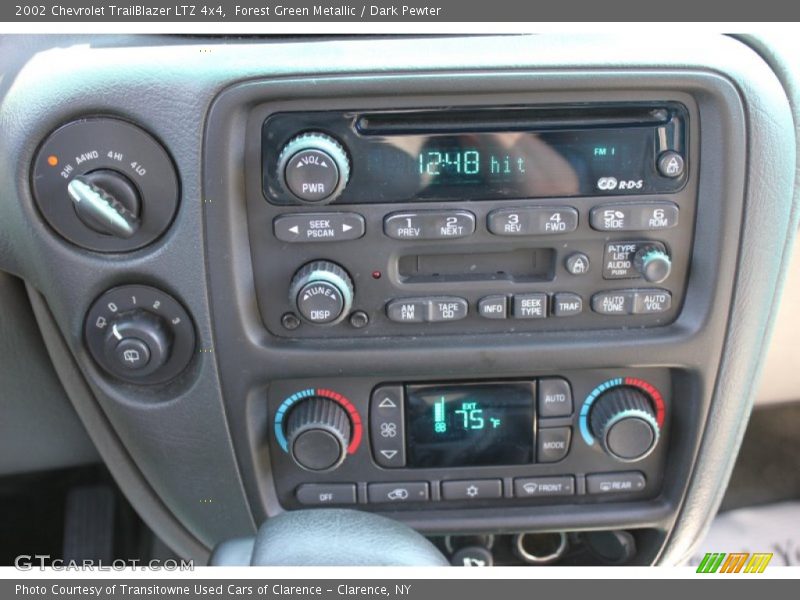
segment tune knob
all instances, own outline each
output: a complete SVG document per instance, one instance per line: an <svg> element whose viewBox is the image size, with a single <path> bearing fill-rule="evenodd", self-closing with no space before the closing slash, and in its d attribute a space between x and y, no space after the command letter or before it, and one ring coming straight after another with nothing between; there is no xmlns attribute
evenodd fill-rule
<svg viewBox="0 0 800 600"><path fill-rule="evenodd" d="M345 318L351 309L354 295L352 280L346 271L337 264L327 261L314 261L301 268L295 275L290 286L290 299L304 319L310 323L320 325L330 325L338 322Z"/></svg>
<svg viewBox="0 0 800 600"><path fill-rule="evenodd" d="M286 426L286 436L291 456L299 466L311 471L325 471L334 469L344 460L351 436L351 424L346 411L337 402L321 397L312 397L302 401L290 412Z"/></svg>
<svg viewBox="0 0 800 600"><path fill-rule="evenodd" d="M633 387L616 387L600 395L593 404L590 415L591 430L606 452L620 461L631 462L643 459L654 449L659 439L660 431L651 399L643 392Z"/></svg>
<svg viewBox="0 0 800 600"><path fill-rule="evenodd" d="M657 283L663 282L669 275L671 271L671 259L668 253L660 247L653 245L645 245L637 251L634 257L634 266L648 282Z"/></svg>
<svg viewBox="0 0 800 600"><path fill-rule="evenodd" d="M347 153L341 144L329 135L319 132L307 132L292 138L283 148L278 159L277 172L285 188L300 200L312 203L330 202L340 195L348 183L350 172L350 161Z"/></svg>

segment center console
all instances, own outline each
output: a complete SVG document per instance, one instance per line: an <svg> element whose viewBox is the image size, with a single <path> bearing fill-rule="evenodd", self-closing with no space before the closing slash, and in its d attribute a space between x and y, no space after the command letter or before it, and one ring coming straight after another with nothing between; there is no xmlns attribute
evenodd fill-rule
<svg viewBox="0 0 800 600"><path fill-rule="evenodd" d="M270 335L312 348L329 339L355 347L371 337L390 352L399 336L423 349L431 339L474 335L469 343L493 348L492 334L533 344L544 331L561 339L600 330L643 331L675 322L684 304L691 263L698 201L699 115L692 97L667 92L624 102L588 97L558 103L539 99L536 94L515 94L491 104L477 104L468 96L458 100L362 99L344 109L320 110L321 100L293 103L291 110L267 102L254 112L260 125L258 187L247 196L248 229L259 314ZM279 504L286 509L331 505L395 511L446 510L547 505L585 507L658 498L662 490L665 464L672 449L673 373L666 368L579 369L567 362L549 371L534 363L521 371L497 365L497 374L483 378L459 369L445 377L425 378L400 367L394 377L284 378L269 385L264 414L270 473Z"/></svg>

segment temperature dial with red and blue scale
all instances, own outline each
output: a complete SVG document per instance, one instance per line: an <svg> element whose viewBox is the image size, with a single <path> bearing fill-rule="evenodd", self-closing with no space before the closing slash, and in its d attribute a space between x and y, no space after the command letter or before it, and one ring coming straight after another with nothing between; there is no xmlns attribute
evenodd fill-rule
<svg viewBox="0 0 800 600"><path fill-rule="evenodd" d="M299 466L310 471L330 471L339 466L348 455L355 453L360 444L363 432L362 420L354 405L345 397L335 391L323 388L309 388L291 395L282 402L276 413L274 427L276 440L281 448L290 455Z"/></svg>
<svg viewBox="0 0 800 600"><path fill-rule="evenodd" d="M594 446L596 442L609 455L622 462L633 462L643 459L654 450L658 442L665 417L665 405L661 393L649 383L638 378L627 377L611 379L597 386L587 397L581 409L579 420L580 432L587 445Z"/></svg>

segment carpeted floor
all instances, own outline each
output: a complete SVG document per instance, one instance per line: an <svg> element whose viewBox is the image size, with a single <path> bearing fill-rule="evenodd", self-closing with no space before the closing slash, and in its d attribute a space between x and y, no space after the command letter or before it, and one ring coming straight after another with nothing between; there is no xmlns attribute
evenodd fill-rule
<svg viewBox="0 0 800 600"><path fill-rule="evenodd" d="M718 516L715 520L707 537L694 554L690 564L698 565L706 552L766 552L774 554L770 566L800 565L800 403L759 408L752 415L732 477Z"/></svg>

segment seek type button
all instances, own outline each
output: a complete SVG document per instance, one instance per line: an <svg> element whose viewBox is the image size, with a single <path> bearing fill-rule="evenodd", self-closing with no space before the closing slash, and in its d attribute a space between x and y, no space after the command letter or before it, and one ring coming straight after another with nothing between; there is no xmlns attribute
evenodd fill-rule
<svg viewBox="0 0 800 600"><path fill-rule="evenodd" d="M547 294L543 293L533 293L529 294L518 294L513 297L514 313L515 319L532 319L545 318L547 315Z"/></svg>
<svg viewBox="0 0 800 600"><path fill-rule="evenodd" d="M365 222L363 217L356 213L342 213L296 214L287 214L276 217L273 223L273 228L276 239L286 242L331 242L357 239L363 236L365 232Z"/></svg>
<svg viewBox="0 0 800 600"><path fill-rule="evenodd" d="M406 461L405 449L403 390L402 386L381 386L374 390L370 401L369 428L374 460L379 466L389 468L403 467Z"/></svg>

